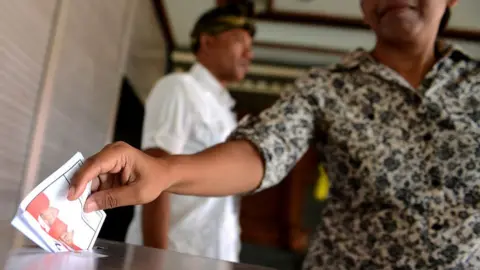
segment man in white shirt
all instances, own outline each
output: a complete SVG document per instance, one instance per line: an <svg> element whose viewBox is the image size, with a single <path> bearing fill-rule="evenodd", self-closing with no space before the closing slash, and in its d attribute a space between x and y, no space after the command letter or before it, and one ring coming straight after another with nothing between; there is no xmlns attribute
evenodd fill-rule
<svg viewBox="0 0 480 270"><path fill-rule="evenodd" d="M152 91L146 103L142 147L149 155L160 156L171 154L189 154L197 152L224 141L236 125L236 117L232 110L234 102L225 87L227 83L242 80L245 76L252 58L252 41L255 31L255 26L250 20L254 8L243 5L229 5L211 10L202 15L192 31L192 49L196 56L197 61L187 74L171 74L159 80ZM201 197L170 194L162 194L159 198L144 207L137 206L134 217L127 234L127 243L144 245L159 248L164 248L189 254L236 262L240 251L240 231L238 219L238 202L236 197Z"/></svg>

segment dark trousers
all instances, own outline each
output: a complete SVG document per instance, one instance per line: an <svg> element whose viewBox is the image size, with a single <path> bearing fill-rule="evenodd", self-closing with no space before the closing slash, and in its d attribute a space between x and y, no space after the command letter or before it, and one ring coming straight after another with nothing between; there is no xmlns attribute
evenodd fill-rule
<svg viewBox="0 0 480 270"><path fill-rule="evenodd" d="M134 212L134 206L128 206L126 207L120 207L118 208L105 210L107 216L98 237L104 239L108 240L121 242L125 242L126 234L129 226L133 218Z"/></svg>

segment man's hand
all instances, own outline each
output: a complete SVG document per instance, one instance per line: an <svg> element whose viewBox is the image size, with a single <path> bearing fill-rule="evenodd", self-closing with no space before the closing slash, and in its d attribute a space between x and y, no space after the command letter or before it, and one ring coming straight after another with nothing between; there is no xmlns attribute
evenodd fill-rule
<svg viewBox="0 0 480 270"><path fill-rule="evenodd" d="M125 143L117 142L107 146L101 151L95 155L87 159L84 165L77 172L73 177L68 196L68 200L75 200L83 193L88 183L92 180L92 193L86 202L84 210L87 212L129 205L144 204L152 201L158 197L160 193L172 184L162 179L171 179L168 163L165 159L156 159L132 147Z"/></svg>

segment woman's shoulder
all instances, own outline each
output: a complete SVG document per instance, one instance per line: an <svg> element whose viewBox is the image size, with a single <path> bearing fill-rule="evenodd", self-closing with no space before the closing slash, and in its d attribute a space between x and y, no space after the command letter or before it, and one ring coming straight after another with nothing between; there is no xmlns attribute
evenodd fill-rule
<svg viewBox="0 0 480 270"><path fill-rule="evenodd" d="M329 84L333 81L341 80L343 78L349 76L346 74L353 72L364 62L369 60L369 54L363 49L358 49L353 51L342 56L341 61L327 65L323 66L318 66L310 68L304 75L300 77L296 80L296 84L297 88L307 88L310 86L318 86L324 84Z"/></svg>
<svg viewBox="0 0 480 270"><path fill-rule="evenodd" d="M354 70L358 67L363 63L367 61L372 60L368 52L362 48L358 48L355 50L341 55L341 60L337 62L328 65L312 67L308 72L308 76L319 77L324 77L328 79L331 76L340 73L348 72Z"/></svg>
<svg viewBox="0 0 480 270"><path fill-rule="evenodd" d="M478 70L480 67L480 61L473 56L471 50L476 50L476 48L465 48L458 44L453 44L443 41L437 41L437 52L442 58L447 60L445 63L454 67L459 67L463 66L471 70Z"/></svg>

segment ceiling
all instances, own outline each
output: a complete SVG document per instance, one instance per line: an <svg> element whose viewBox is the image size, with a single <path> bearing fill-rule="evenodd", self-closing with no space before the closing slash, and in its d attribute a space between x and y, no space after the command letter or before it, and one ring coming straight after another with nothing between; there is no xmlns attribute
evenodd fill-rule
<svg viewBox="0 0 480 270"><path fill-rule="evenodd" d="M257 21L257 32L254 49L256 62L270 63L299 66L308 66L331 63L339 60L342 54L360 47L368 49L372 47L375 41L374 35L362 22L359 1L344 0L255 0L255 5L258 16ZM155 0L162 13L168 39L176 50L187 50L189 45L189 33L194 23L203 12L225 2L220 0ZM458 5L454 8L446 38L453 41L475 57L480 58L480 16L476 15L480 9L480 0L460 0Z"/></svg>
<svg viewBox="0 0 480 270"><path fill-rule="evenodd" d="M374 35L362 22L359 1L348 0L254 0L257 16L257 30L254 47L255 60L251 67L247 80L228 86L234 90L277 94L292 87L290 82L305 72L309 67L329 64L339 61L344 53L360 47L371 49L375 41ZM136 13L127 71L128 76L141 100L145 100L156 80L164 74L165 66L161 64L169 57L176 66L181 65L180 71L195 61L194 55L189 52L189 33L198 17L207 10L223 3L227 0L142 0L137 2ZM480 0L461 0L454 9L446 37L462 47L474 57L480 58L480 16L476 16L480 8ZM272 79L275 82L264 82L265 77ZM172 51L169 56L165 55L165 51Z"/></svg>

